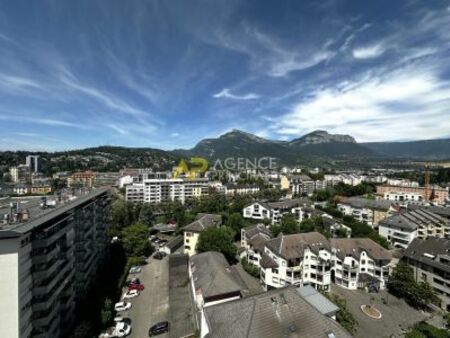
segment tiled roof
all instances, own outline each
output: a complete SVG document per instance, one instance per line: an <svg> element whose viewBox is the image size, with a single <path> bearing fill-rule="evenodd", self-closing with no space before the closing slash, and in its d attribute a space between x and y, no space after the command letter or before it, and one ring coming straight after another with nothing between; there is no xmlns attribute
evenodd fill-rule
<svg viewBox="0 0 450 338"><path fill-rule="evenodd" d="M197 232L201 232L207 228L220 226L222 222L222 218L221 215L213 214L209 214L199 213L197 216L195 221L184 227L185 232L186 231Z"/></svg>
<svg viewBox="0 0 450 338"><path fill-rule="evenodd" d="M331 247L336 250L337 256L342 259L347 255L351 255L359 260L360 255L362 251L366 251L369 257L375 260L390 260L392 257L391 253L380 245L372 240L368 238L334 238L330 239Z"/></svg>
<svg viewBox="0 0 450 338"><path fill-rule="evenodd" d="M330 246L328 240L321 234L317 232L312 232L308 233L304 233L287 235L283 235L271 240L266 243L266 246L273 252L288 260L302 258L306 249L309 248L312 252L317 252L322 248L330 250Z"/></svg>
<svg viewBox="0 0 450 338"><path fill-rule="evenodd" d="M288 287L274 290L242 299L211 306L204 309L207 324L209 328L208 338L249 338L308 337L312 338L321 337L330 337L343 338L352 337L338 323L323 315L298 294L294 287Z"/></svg>

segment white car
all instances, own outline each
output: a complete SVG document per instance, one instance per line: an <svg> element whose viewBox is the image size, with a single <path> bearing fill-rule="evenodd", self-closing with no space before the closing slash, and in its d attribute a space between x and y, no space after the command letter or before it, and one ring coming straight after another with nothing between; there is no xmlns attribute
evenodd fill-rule
<svg viewBox="0 0 450 338"><path fill-rule="evenodd" d="M107 338L124 337L128 336L131 332L131 327L129 324L122 322L117 322L116 326L110 328L105 332L100 335L99 338Z"/></svg>
<svg viewBox="0 0 450 338"><path fill-rule="evenodd" d="M122 298L125 299L130 299L138 296L140 291L132 289L134 290L130 290L125 293Z"/></svg>
<svg viewBox="0 0 450 338"><path fill-rule="evenodd" d="M131 307L132 306L131 303L127 302L118 302L120 303L116 303L114 307L117 312L129 310Z"/></svg>
<svg viewBox="0 0 450 338"><path fill-rule="evenodd" d="M130 274L136 274L141 272L141 267L139 266L132 266L129 271Z"/></svg>

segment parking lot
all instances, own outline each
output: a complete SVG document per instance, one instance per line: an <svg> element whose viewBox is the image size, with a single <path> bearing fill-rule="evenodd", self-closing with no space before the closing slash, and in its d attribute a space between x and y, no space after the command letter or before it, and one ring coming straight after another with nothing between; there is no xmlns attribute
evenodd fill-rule
<svg viewBox="0 0 450 338"><path fill-rule="evenodd" d="M152 258L148 258L148 264L142 267L142 271L138 274L129 276L129 279L133 277L138 277L145 288L138 297L131 299L132 307L128 312L128 316L131 320L132 332L129 337L134 338L141 338L148 337L149 328L154 324L160 321L168 320L168 257L166 257L162 260L156 260ZM169 334L162 334L157 337L167 338Z"/></svg>
<svg viewBox="0 0 450 338"><path fill-rule="evenodd" d="M389 294L385 290L375 294L373 293L369 294L362 290L348 290L332 284L331 292L338 295L346 300L348 312L351 312L359 324L355 337L367 338L402 337L405 331L416 323L429 317L429 315L421 311L415 310L403 301ZM375 320L368 317L361 311L360 306L366 304L370 304L370 297L374 297L373 304L382 314L382 319ZM384 304L382 299L387 300L387 304Z"/></svg>

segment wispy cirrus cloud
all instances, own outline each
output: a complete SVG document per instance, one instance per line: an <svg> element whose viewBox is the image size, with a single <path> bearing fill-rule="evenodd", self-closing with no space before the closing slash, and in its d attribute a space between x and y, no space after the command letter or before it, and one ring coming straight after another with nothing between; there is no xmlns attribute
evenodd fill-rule
<svg viewBox="0 0 450 338"><path fill-rule="evenodd" d="M385 51L385 47L381 44L374 44L374 45L363 47L353 49L352 54L354 58L359 59L366 59L375 58L381 56Z"/></svg>
<svg viewBox="0 0 450 338"><path fill-rule="evenodd" d="M224 88L219 92L212 95L213 98L226 98L236 100L252 100L260 98L260 95L253 93L249 93L241 95L236 94L232 94L230 90L228 88Z"/></svg>

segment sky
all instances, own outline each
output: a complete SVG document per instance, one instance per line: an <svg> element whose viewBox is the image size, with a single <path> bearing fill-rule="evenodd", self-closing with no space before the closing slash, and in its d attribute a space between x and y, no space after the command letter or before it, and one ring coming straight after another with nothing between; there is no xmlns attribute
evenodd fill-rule
<svg viewBox="0 0 450 338"><path fill-rule="evenodd" d="M269 139L290 140L318 129L354 136L358 142L414 140L450 137L450 1L360 1L327 0L323 1L198 0L52 0L28 1L0 1L0 150L62 150L103 145L115 145L166 149L189 148L204 138L216 137L232 129L240 129Z"/></svg>

